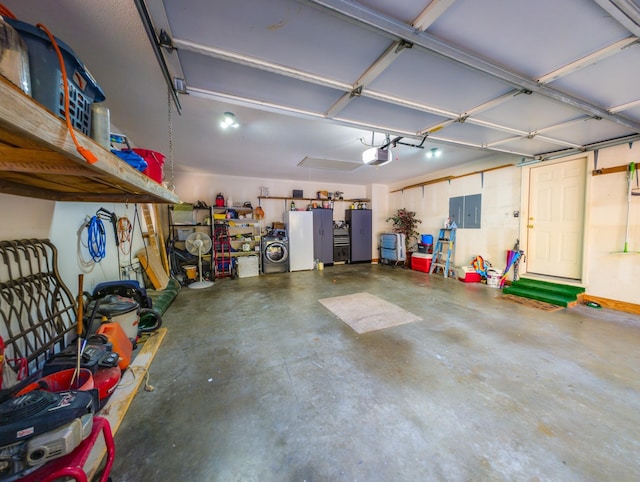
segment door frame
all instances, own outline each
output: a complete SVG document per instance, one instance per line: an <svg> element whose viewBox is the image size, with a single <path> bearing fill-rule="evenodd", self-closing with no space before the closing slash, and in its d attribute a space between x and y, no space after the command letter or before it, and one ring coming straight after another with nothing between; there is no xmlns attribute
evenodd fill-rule
<svg viewBox="0 0 640 482"><path fill-rule="evenodd" d="M545 279L566 284L577 284L583 286L587 286L589 269L588 262L588 255L590 248L588 235L588 228L591 214L590 207L592 176L591 172L594 167L594 153L591 151L582 153L561 158L554 160L543 161L545 165L551 165L586 158L585 167L586 172L585 179L585 198L583 232L583 244L581 266L581 278L576 280L549 275L533 274L528 273L526 261L526 254L528 250L528 230L527 226L529 217L530 195L530 176L531 168L540 167L542 163L533 164L521 168L521 200L520 225L519 229L520 235L520 248L525 251L525 262L520 265L520 275L526 275L533 278Z"/></svg>

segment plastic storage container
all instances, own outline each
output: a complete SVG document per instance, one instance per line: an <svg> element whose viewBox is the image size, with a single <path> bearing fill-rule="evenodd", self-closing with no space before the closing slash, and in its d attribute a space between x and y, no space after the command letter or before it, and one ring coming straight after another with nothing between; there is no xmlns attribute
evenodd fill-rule
<svg viewBox="0 0 640 482"><path fill-rule="evenodd" d="M118 295L109 295L102 298L97 310L97 314L107 317L110 321L121 325L127 337L135 341L138 336L138 328L140 312L140 307L138 303L131 298L122 297ZM89 304L88 310L92 310L93 302Z"/></svg>
<svg viewBox="0 0 640 482"><path fill-rule="evenodd" d="M432 258L432 254L418 253L413 253L411 257L411 269L424 272L429 272L431 266Z"/></svg>
<svg viewBox="0 0 640 482"><path fill-rule="evenodd" d="M478 273L475 270L472 266L462 266L459 272L458 278L460 281L469 283L476 282L481 282L482 276Z"/></svg>
<svg viewBox="0 0 640 482"><path fill-rule="evenodd" d="M65 118L64 105L64 91L62 81L62 74L57 56L47 35L44 31L30 24L17 20L5 18L6 22L10 24L20 35L27 46L28 52L32 97L60 118ZM105 98L104 92L70 47L56 37L55 39L63 56L69 89L69 107L71 122L74 127L86 135L90 135L91 129L91 105L95 102L102 102Z"/></svg>
<svg viewBox="0 0 640 482"><path fill-rule="evenodd" d="M147 163L147 168L142 171L145 175L159 183L161 183L163 179L163 168L165 156L161 153L156 151L146 149L134 148L132 150L143 158Z"/></svg>
<svg viewBox="0 0 640 482"><path fill-rule="evenodd" d="M31 95L31 88L28 53L26 45L17 31L0 16L0 74L22 89L27 95Z"/></svg>
<svg viewBox="0 0 640 482"><path fill-rule="evenodd" d="M502 276L502 272L496 269L490 268L487 271L487 286L494 288L500 288L501 280Z"/></svg>
<svg viewBox="0 0 640 482"><path fill-rule="evenodd" d="M248 256L246 257L240 257L237 259L238 275L239 278L251 277L259 275L259 263L258 256Z"/></svg>

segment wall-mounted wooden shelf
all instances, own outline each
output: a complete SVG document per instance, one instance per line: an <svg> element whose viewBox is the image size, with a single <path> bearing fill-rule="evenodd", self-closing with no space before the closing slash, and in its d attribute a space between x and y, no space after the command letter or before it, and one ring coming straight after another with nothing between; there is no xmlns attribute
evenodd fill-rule
<svg viewBox="0 0 640 482"><path fill-rule="evenodd" d="M85 135L76 131L79 143L97 156L98 162L90 164L77 152L64 121L50 112L5 79L0 76L0 192L8 194L58 201L97 202L180 203L177 195L135 169Z"/></svg>
<svg viewBox="0 0 640 482"><path fill-rule="evenodd" d="M281 197L277 196L258 196L258 200L283 200L288 201L286 200L301 201L321 201L344 202L350 203L353 202L370 202L370 200L365 198L351 199L329 199L307 198Z"/></svg>

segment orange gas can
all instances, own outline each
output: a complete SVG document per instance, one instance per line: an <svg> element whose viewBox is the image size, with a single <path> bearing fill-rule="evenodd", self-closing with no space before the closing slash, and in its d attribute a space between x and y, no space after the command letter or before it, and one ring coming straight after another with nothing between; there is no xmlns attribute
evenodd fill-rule
<svg viewBox="0 0 640 482"><path fill-rule="evenodd" d="M122 327L119 323L111 322L101 324L96 333L105 335L113 345L113 351L119 354L120 358L118 364L121 370L125 370L129 365L131 361L133 348L133 344L128 338Z"/></svg>

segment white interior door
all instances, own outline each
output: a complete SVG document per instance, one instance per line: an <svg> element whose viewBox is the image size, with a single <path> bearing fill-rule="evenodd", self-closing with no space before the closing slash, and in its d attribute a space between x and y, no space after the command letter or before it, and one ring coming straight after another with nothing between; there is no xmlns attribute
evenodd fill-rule
<svg viewBox="0 0 640 482"><path fill-rule="evenodd" d="M527 272L536 274L575 279L582 279L582 264L585 203L585 186L587 157L555 164L538 166L530 168L529 215L527 226Z"/></svg>

